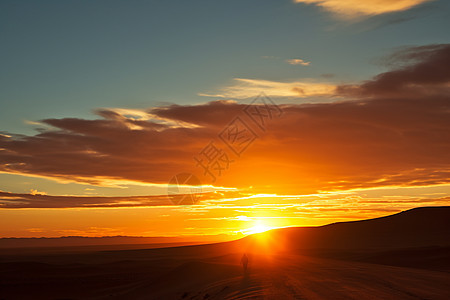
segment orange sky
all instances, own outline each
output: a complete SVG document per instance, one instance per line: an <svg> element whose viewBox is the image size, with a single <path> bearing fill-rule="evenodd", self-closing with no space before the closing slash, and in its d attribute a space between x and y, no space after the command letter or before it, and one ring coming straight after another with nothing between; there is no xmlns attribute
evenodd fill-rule
<svg viewBox="0 0 450 300"><path fill-rule="evenodd" d="M246 196L235 192L226 192L221 195L213 195L195 205L174 205L167 198L165 203L153 206L107 208L103 207L95 208L13 208L0 210L1 235L5 237L62 236L72 235L93 236L127 235L146 236L179 236L229 234L236 238L251 232L251 228L260 225L268 227L303 226L317 226L339 221L347 221L382 216L419 206L433 206L448 205L449 201L448 193L449 185L439 186L368 189L331 193L325 193L313 195L250 195Z"/></svg>

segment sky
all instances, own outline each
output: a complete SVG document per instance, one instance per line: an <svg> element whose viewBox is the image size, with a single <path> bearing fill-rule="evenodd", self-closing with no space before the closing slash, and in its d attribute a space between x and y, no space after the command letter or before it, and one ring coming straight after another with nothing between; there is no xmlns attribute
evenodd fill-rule
<svg viewBox="0 0 450 300"><path fill-rule="evenodd" d="M382 216L419 206L450 205L450 48L448 30L450 26L450 4L445 1L408 0L392 1L321 0L155 1L1 1L0 11L0 237L106 236L113 235L151 236L209 235L224 234L238 236L266 228L290 226L310 226Z"/></svg>

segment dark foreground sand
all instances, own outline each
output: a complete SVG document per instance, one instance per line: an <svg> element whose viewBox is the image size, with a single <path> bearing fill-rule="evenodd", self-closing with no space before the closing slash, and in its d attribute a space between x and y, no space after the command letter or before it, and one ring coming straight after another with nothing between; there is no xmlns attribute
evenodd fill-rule
<svg viewBox="0 0 450 300"><path fill-rule="evenodd" d="M170 252L166 258L163 249L153 254L153 259L145 259L133 252L115 253L100 253L104 258L103 263L98 260L98 254L85 254L80 256L42 257L33 259L42 262L5 262L0 264L0 299L450 299L450 273L438 271L311 257L299 255L252 255L250 272L244 275L239 263L240 257L238 253L220 256L206 255L202 258L181 253L177 256ZM79 262L63 263L67 259ZM119 258L128 258L121 261L111 261Z"/></svg>
<svg viewBox="0 0 450 300"><path fill-rule="evenodd" d="M297 255L270 257L252 257L252 268L248 275L243 275L240 266L232 262L237 258L232 256L207 262L191 262L185 264L162 277L157 283L145 284L123 295L123 298L140 299L450 299L450 277L449 273L362 263L315 258Z"/></svg>

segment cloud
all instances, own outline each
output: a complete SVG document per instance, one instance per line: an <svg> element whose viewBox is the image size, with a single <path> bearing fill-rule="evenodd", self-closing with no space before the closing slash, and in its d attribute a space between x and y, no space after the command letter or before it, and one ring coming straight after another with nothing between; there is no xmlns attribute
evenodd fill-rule
<svg viewBox="0 0 450 300"><path fill-rule="evenodd" d="M153 206L170 205L172 204L166 196L148 196L104 197L89 197L85 196L81 197L75 196L52 196L39 193L22 194L5 192L0 191L0 208L66 208L111 207L145 206Z"/></svg>
<svg viewBox="0 0 450 300"><path fill-rule="evenodd" d="M297 98L316 97L330 96L335 94L334 93L336 86L328 83L316 82L311 80L284 82L258 79L234 78L234 84L223 88L220 93L215 94L207 93L200 93L199 96L205 96L225 98L242 99L254 97L262 92L271 97L293 97Z"/></svg>
<svg viewBox="0 0 450 300"><path fill-rule="evenodd" d="M330 89L343 100L330 103L296 104L282 104L283 115L267 122L266 131L261 130L244 112L246 105L228 100L223 100L194 105L170 105L151 108L145 111L133 112L115 109L102 109L97 111L98 117L93 120L74 118L48 119L40 121L50 127L34 135L22 136L6 133L0 135L0 172L23 174L102 185L111 182L127 182L164 184L176 174L183 172L195 173L203 183L212 183L193 158L212 141L229 154L233 162L215 184L226 187L251 188L251 192L262 193L295 194L321 191L390 186L423 186L450 183L450 99L448 90L450 79L448 65L450 54L448 44L403 49L392 56L394 68L360 84L343 85ZM238 115L259 136L239 158L220 140L219 134ZM285 83L242 79L238 82L254 88L247 91L242 87L236 90L242 95L252 96L258 93L260 85L271 86L274 95L289 91L298 86L298 82ZM33 195L46 202L51 196ZM124 199L118 199L111 202L115 205ZM80 198L81 203L87 199Z"/></svg>
<svg viewBox="0 0 450 300"><path fill-rule="evenodd" d="M370 16L383 14L404 11L432 0L399 0L395 1L387 0L368 0L364 1L354 0L294 0L295 3L313 4L331 12L341 18L348 19L363 16Z"/></svg>
<svg viewBox="0 0 450 300"><path fill-rule="evenodd" d="M44 195L48 194L46 192L42 192L35 189L30 189L30 194L33 195Z"/></svg>
<svg viewBox="0 0 450 300"><path fill-rule="evenodd" d="M47 195L43 193L37 193L33 190L29 193L13 193L0 191L0 208L16 209L17 208L107 208L130 207L165 206L173 206L174 204L167 195L154 195L132 196L105 197L103 196L69 196L65 195L59 196L51 195ZM206 192L196 195L200 201L206 200L213 201L216 199L224 199L232 197L240 197L242 194L236 191L222 191L218 192Z"/></svg>
<svg viewBox="0 0 450 300"><path fill-rule="evenodd" d="M289 64L294 65L300 65L307 66L311 64L311 62L307 62L302 59L288 59L285 61Z"/></svg>
<svg viewBox="0 0 450 300"><path fill-rule="evenodd" d="M186 220L202 221L215 219L220 220L227 220L250 221L254 219L267 218L282 219L289 218L322 217L330 218L334 215L340 218L349 218L347 214L350 209L361 213L366 212L370 213L388 211L399 211L419 206L446 205L449 201L448 192L429 193L440 188L444 190L449 187L444 185L440 187L423 187L387 189L381 188L364 189L303 195L251 194L251 191L230 191L210 192L199 195L199 202L195 205L187 206L183 205L179 206L173 204L166 195L153 195L112 197L90 196L53 196L38 194L30 194L12 193L0 191L0 209L30 209L37 208L41 209L94 208L127 208L131 207L140 208L169 208L172 213L176 212L189 216ZM41 227L33 226L34 232L40 232ZM212 217L204 218L204 212L209 212ZM278 212L283 212L283 216L279 216ZM360 220L361 216L353 218Z"/></svg>
<svg viewBox="0 0 450 300"><path fill-rule="evenodd" d="M191 165L191 153L195 152L197 139L206 139L207 129L197 131L180 126L175 127L152 120L138 120L130 119L111 110L102 110L97 112L101 119L89 120L75 118L49 119L41 121L51 126L51 130L46 130L34 136L19 136L10 138L0 137L0 170L7 173L38 175L45 177L97 184L108 183L108 181L125 180L140 182L166 183L173 175Z"/></svg>
<svg viewBox="0 0 450 300"><path fill-rule="evenodd" d="M396 52L385 60L388 64L397 67L395 70L389 71L378 75L374 78L357 85L345 85L338 87L337 92L342 94L359 97L379 96L394 97L407 97L411 98L422 97L425 95L433 96L446 95L450 90L450 71L448 67L450 64L450 45L446 44L440 44L438 45L432 45L406 48Z"/></svg>

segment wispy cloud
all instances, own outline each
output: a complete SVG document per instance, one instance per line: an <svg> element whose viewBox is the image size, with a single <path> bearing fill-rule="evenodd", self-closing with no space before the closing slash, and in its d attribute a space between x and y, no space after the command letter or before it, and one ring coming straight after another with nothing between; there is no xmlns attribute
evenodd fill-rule
<svg viewBox="0 0 450 300"><path fill-rule="evenodd" d="M234 78L234 84L223 88L219 93L200 93L199 96L205 96L225 98L243 99L253 97L261 93L262 91L269 96L274 97L295 97L299 98L323 96L329 96L334 95L336 86L334 84L318 82L313 80L293 81L287 82L258 79Z"/></svg>
<svg viewBox="0 0 450 300"><path fill-rule="evenodd" d="M304 61L303 59L299 59L295 58L296 59L288 59L285 61L289 64L294 65L299 65L308 66L312 63L310 62Z"/></svg>
<svg viewBox="0 0 450 300"><path fill-rule="evenodd" d="M410 9L418 5L431 1L432 0L399 0L395 1L387 0L367 0L363 1L357 0L293 0L297 3L313 4L323 8L324 9L331 12L341 18L347 19L358 18L356 17L377 15L402 11Z"/></svg>

